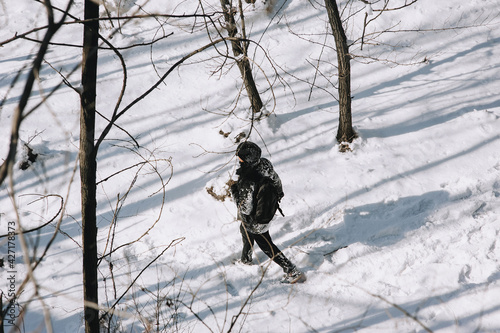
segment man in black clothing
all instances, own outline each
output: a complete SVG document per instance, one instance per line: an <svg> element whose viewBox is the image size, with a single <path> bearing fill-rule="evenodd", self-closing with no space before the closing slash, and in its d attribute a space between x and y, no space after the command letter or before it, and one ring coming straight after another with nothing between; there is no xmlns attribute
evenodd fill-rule
<svg viewBox="0 0 500 333"><path fill-rule="evenodd" d="M238 218L241 222L240 231L242 235L243 247L241 258L241 262L247 264L251 264L252 260L252 253L254 242L256 242L264 253L282 268L285 273L285 278L283 282L291 283L302 282L305 280L305 275L300 271L296 267L278 248L273 242L269 233L269 229L270 223L259 220L256 196L257 188L264 178L268 178L274 187L277 193L278 201L284 196L281 180L275 171L270 161L265 158L261 158L261 149L253 142L246 141L240 144L237 149L236 154L240 162L240 168L235 172L239 176L237 181L231 188L231 192L238 209Z"/></svg>

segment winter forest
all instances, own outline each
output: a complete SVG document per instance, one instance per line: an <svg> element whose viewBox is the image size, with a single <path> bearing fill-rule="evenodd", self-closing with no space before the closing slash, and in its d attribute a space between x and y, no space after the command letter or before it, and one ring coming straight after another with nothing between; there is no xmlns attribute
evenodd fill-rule
<svg viewBox="0 0 500 333"><path fill-rule="evenodd" d="M0 0L0 332L465 332L500 332L500 182L500 2L493 0ZM252 266L236 262L242 250L240 224L229 184L237 178L236 147L247 139L258 144L281 178L284 194L280 204L284 215L276 214L269 229L275 243L308 277L303 284L281 284L282 270L255 246Z"/></svg>

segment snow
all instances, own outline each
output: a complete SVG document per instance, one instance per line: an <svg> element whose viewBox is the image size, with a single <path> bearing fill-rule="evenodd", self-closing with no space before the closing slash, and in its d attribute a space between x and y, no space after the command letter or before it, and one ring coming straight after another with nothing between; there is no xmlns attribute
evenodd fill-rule
<svg viewBox="0 0 500 333"><path fill-rule="evenodd" d="M276 216L270 230L275 243L309 276L306 284L281 285L282 270L256 248L253 266L232 264L242 248L234 203L229 199L219 202L207 193L207 187L223 195L226 181L235 174L235 137L242 132L249 133L248 102L244 94L234 106L241 84L238 68L223 64L213 47L189 59L125 114L104 141L98 154L98 201L99 253L138 240L106 257L99 266L99 300L103 309L113 304L139 276L118 307L111 324L117 332L141 332L146 330L208 332L228 331L235 316L241 313L231 331L252 332L409 332L500 332L500 248L497 242L500 230L500 97L500 36L497 0L477 0L464 2L420 0L410 8L382 15L369 28L418 29L422 31L381 35L383 44L350 48L358 56L352 63L353 124L359 136L350 146L351 152L341 153L335 138L338 121L338 105L334 98L335 58L333 37L326 35L326 11L316 2L292 0L269 2L275 6L268 11L262 2L245 6L247 34L263 47L252 47L257 82L270 117L256 123L249 138L261 146L282 179L285 195L281 204L286 217ZM17 162L28 154L21 145L27 142L39 158L25 171L15 168L14 185L18 222L7 181L0 188L0 234L7 234L7 222L14 221L27 230L55 219L39 231L27 234L30 258L40 257L55 230L62 197L66 206L58 235L34 275L40 289L36 298L34 283L29 283L17 301L26 309L22 331L46 330L44 307L49 311L54 332L83 332L81 224L79 174L75 168L79 142L79 100L74 90L64 85L22 123ZM116 47L149 42L155 38L174 33L156 44L122 50L129 73L122 109L142 94L180 58L209 42L201 20L160 18L132 21L110 40ZM14 87L9 87L18 71L29 64L38 47L35 43L20 39L0 47L0 96L5 99L0 115L0 157L6 158L12 116L22 90L26 71ZM27 108L35 106L62 78L53 68L67 75L81 59L80 48L51 46ZM43 5L26 0L2 3L0 41L45 24ZM111 50L99 52L98 111L110 117L120 92L123 77L119 60ZM155 1L144 5L148 12L191 13L199 2ZM360 3L347 33L352 41L359 37L365 12L379 8ZM79 44L82 36L81 26L69 25L56 34L55 42ZM16 289L26 274L19 236L16 240ZM133 14L139 1L111 2L110 9ZM219 1L203 1L205 11L219 8ZM8 290L7 270L2 268L1 291ZM101 23L101 33L106 36L114 30L109 22ZM71 13L82 18L83 5L78 1ZM78 70L68 80L78 89ZM7 239L0 239L3 256L8 250ZM97 134L106 126L106 121L99 117ZM369 57L380 57L388 61L374 63ZM42 30L29 36L42 39ZM431 31L458 26L467 28ZM113 244L106 241L113 234Z"/></svg>

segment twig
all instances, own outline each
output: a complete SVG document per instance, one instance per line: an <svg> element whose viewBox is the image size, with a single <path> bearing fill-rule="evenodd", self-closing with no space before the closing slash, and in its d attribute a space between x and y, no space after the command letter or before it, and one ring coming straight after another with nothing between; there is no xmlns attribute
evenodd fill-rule
<svg viewBox="0 0 500 333"><path fill-rule="evenodd" d="M145 272L148 267L152 265L155 261L161 257L166 251L172 247L177 245L185 239L184 237L183 237L172 240L171 242L162 252L146 265L137 275L122 294L114 303L114 304L101 315L100 320L102 320L105 316L111 312L112 313L113 313L116 306L132 287L141 275Z"/></svg>
<svg viewBox="0 0 500 333"><path fill-rule="evenodd" d="M61 200L60 206L58 211L51 219L39 226L30 229L24 230L14 231L15 235L31 233L31 232L39 230L53 222L59 215L63 210L64 206L64 200L61 195L55 194L51 194L47 195L44 195L32 202L35 202L52 196L57 197ZM2 234L1 236L0 234L0 239L9 236L9 234ZM22 196L26 196L30 194L25 194ZM38 195L36 194L31 194L34 195Z"/></svg>

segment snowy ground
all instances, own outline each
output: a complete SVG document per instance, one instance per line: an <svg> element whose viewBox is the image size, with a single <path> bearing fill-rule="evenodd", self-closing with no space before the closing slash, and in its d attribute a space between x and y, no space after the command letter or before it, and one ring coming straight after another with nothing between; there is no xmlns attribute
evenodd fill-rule
<svg viewBox="0 0 500 333"><path fill-rule="evenodd" d="M212 186L219 195L237 166L233 154L237 134L248 131L246 95L232 114L227 116L241 86L237 67L210 75L220 63L215 50L205 51L172 73L154 92L135 106L117 122L142 146L136 149L127 132L114 128L99 151L99 253L137 239L153 226L139 241L110 255L100 264L100 302L103 307L111 306L134 280L133 287L121 301L112 323L119 332L142 332L148 320L152 329L183 332L228 331L235 315L240 314L232 331L251 332L452 332L500 332L500 255L498 215L500 211L500 35L497 0L474 0L458 5L452 0L420 0L410 8L380 18L376 23L385 28L399 22L398 29L418 28L424 30L470 25L468 29L386 34L383 41L399 46L353 47L354 53L388 58L389 64L358 59L352 63L353 121L359 136L351 146L352 152L340 153L336 139L338 105L330 94L336 92L326 79L335 80L335 55L331 47L325 47L326 12L318 3L298 0L277 1L278 15L267 14L262 3L247 7L247 30L273 60L274 69L259 49L255 60L268 77L259 72L256 78L271 115L253 128L250 139L263 147L263 155L272 161L284 184L283 216L276 217L270 231L277 245L309 276L305 285L281 285L281 270L257 249L253 267L230 264L242 248L233 201L216 201L205 189ZM16 167L14 191L20 218L18 222L6 183L0 187L0 234L6 234L8 222L15 221L28 229L48 221L58 213L61 195L67 205L60 232L35 273L41 298L33 297L35 288L30 282L18 301L27 309L22 331L45 330L43 307L49 310L54 332L83 332L81 268L81 230L78 170L74 173L79 141L79 104L77 94L65 85L22 124L20 136L40 155L35 163L24 172ZM124 50L129 80L123 107L135 99L178 59L209 41L201 28L191 35L192 20L179 20L162 28L175 34L154 45ZM0 97L6 99L0 113L0 158L6 157L12 115L23 87L22 80L11 89L12 79L37 51L37 44L19 39L0 48ZM1 2L0 42L45 23L43 5L26 0ZM122 73L119 60L109 49L99 53L98 111L110 116L120 92ZM111 41L118 46L147 42L163 33L157 21L145 19L125 26ZM66 75L81 59L80 49L54 45L45 60ZM44 94L61 81L58 73L45 63L28 106L35 106ZM38 258L55 230L57 219L38 232L27 235L32 258ZM152 12L190 12L195 4L153 1L147 8ZM55 42L78 44L81 39L81 27L68 26L56 35ZM25 276L24 255L16 239L16 289ZM138 163L147 158L152 162L108 178L118 171ZM2 268L2 291L8 291L7 269ZM362 21L356 20L347 32L357 34ZM109 23L101 23L104 36L113 31ZM80 2L72 10L74 16L83 16ZM275 107L266 79L274 83ZM8 251L8 242L1 238L2 255ZM419 62L410 66L396 66L394 62ZM68 80L78 86L78 72ZM319 57L322 76L314 71ZM100 118L98 126L100 132L107 123ZM20 147L19 161L28 153ZM113 244L107 243L108 234L114 234ZM42 32L30 35L41 39ZM274 70L282 76L277 82Z"/></svg>

